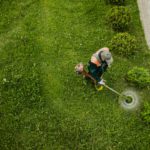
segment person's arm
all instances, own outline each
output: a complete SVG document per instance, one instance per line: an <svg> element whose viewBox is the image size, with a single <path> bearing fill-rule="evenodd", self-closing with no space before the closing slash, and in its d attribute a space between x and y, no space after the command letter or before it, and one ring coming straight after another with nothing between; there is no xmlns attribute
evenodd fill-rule
<svg viewBox="0 0 150 150"><path fill-rule="evenodd" d="M103 75L99 72L101 72L100 68L102 67L98 66L92 62L91 62L88 67L88 69L93 78L98 82L102 81L101 80L101 75Z"/></svg>
<svg viewBox="0 0 150 150"><path fill-rule="evenodd" d="M92 76L96 79L97 83L101 85L105 85L105 82L102 78L102 76L99 76L98 73L95 72L93 75L95 76Z"/></svg>
<svg viewBox="0 0 150 150"><path fill-rule="evenodd" d="M98 70L95 69L92 73L93 78L96 79L97 82L100 82L101 80L101 76L99 76L99 70L97 69Z"/></svg>

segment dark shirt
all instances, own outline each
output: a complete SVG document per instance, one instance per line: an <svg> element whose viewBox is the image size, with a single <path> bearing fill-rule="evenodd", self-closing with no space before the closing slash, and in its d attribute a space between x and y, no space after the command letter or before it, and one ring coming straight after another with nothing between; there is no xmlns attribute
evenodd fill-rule
<svg viewBox="0 0 150 150"><path fill-rule="evenodd" d="M97 82L101 81L101 77L103 73L107 70L108 66L106 62L107 61L102 61L101 64L102 65L98 67L98 66L90 61L89 62L88 66L89 74L95 79L96 79Z"/></svg>

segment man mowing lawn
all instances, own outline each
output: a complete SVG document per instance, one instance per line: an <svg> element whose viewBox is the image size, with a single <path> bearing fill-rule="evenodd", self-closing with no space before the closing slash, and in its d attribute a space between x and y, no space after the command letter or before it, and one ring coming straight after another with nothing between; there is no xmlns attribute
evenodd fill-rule
<svg viewBox="0 0 150 150"><path fill-rule="evenodd" d="M108 67L110 67L113 61L113 60L110 50L109 52L109 48L105 47L100 49L92 55L91 59L88 64L88 66L89 74L99 83L97 84L103 85L105 84L104 80L102 78L103 73L107 70Z"/></svg>

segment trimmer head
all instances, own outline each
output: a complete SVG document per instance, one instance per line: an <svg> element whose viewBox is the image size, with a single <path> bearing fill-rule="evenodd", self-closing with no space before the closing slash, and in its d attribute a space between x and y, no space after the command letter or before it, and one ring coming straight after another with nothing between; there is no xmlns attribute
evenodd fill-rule
<svg viewBox="0 0 150 150"><path fill-rule="evenodd" d="M120 96L119 98L119 102L122 108L126 109L127 110L135 110L139 107L140 103L140 99L139 96L135 90L131 89L128 89L126 90L121 94L125 96L123 97Z"/></svg>

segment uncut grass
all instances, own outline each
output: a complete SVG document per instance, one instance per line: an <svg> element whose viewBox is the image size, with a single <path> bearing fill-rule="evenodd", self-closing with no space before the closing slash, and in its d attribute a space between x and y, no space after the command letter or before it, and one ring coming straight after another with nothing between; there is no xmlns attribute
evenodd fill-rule
<svg viewBox="0 0 150 150"><path fill-rule="evenodd" d="M88 1L62 1L42 0L37 2L27 1L27 4L31 3L29 8L24 12L24 17L19 19L19 28L21 28L21 33L16 33L9 34L16 26L18 20L15 20L11 28L12 24L2 28L2 34L9 38L8 44L2 46L1 55L2 60L1 65L3 71L1 71L1 79L8 77L15 85L6 87L1 86L1 97L3 98L1 108L1 114L3 114L1 118L1 132L3 136L1 139L1 147L4 149L21 149L39 149L43 148L47 149L51 148L56 149L120 149L145 148L149 146L148 137L149 128L145 126L139 118L139 114L125 113L119 106L117 102L117 96L105 89L102 93L96 92L93 86L74 74L74 66L79 62L87 63L92 53L99 48L107 45L107 43L115 33L105 23L105 14L110 6L101 1L96 1L92 2ZM110 86L120 91L129 86L123 78L130 66L142 64L146 66L146 62L139 60L137 55L134 59L134 61L120 58L116 54L114 63L111 69L105 76ZM142 48L147 49L139 20L132 25L133 33L142 36L137 36L138 40L143 40ZM20 12L15 5L10 5L15 12ZM137 7L135 3L130 3L130 7L134 6L137 11ZM18 90L24 93L31 93L31 95L22 95ZM8 13L7 18L12 17L13 13ZM137 12L133 17L139 19ZM138 31L134 29L135 26L139 26ZM18 88L18 78L21 80ZM4 19L3 24L6 24ZM3 5L7 8L9 6Z"/></svg>
<svg viewBox="0 0 150 150"><path fill-rule="evenodd" d="M0 50L1 56L0 67L1 65L1 72L0 76L1 80L0 87L0 98L1 102L0 109L1 118L0 116L1 125L0 136L1 134L0 143L0 149L24 149L35 148L37 144L38 148L41 144L40 142L39 146L38 143L41 139L39 139L39 132L36 127L41 123L43 118L41 110L45 103L41 96L41 81L39 76L38 63L39 63L38 59L40 56L39 51L39 47L36 43L36 35L33 30L34 25L36 22L35 16L37 15L32 12L36 12L35 6L28 10L28 13L23 20L20 20L18 25L18 20L13 24L14 26L9 28L8 30L4 29L1 35L2 41L8 41L2 45ZM8 7L15 11L19 13L21 9L16 6L22 7L20 3L17 6L13 4L7 5L9 3L4 2L2 7ZM8 18L15 17L13 13L9 12L7 15L3 12L1 16L2 18L4 17ZM4 19L1 28L2 30L5 24L7 28L7 21L10 19ZM29 26L27 24L30 19L35 23ZM6 36L3 36L5 32ZM12 26L12 24L9 25Z"/></svg>

